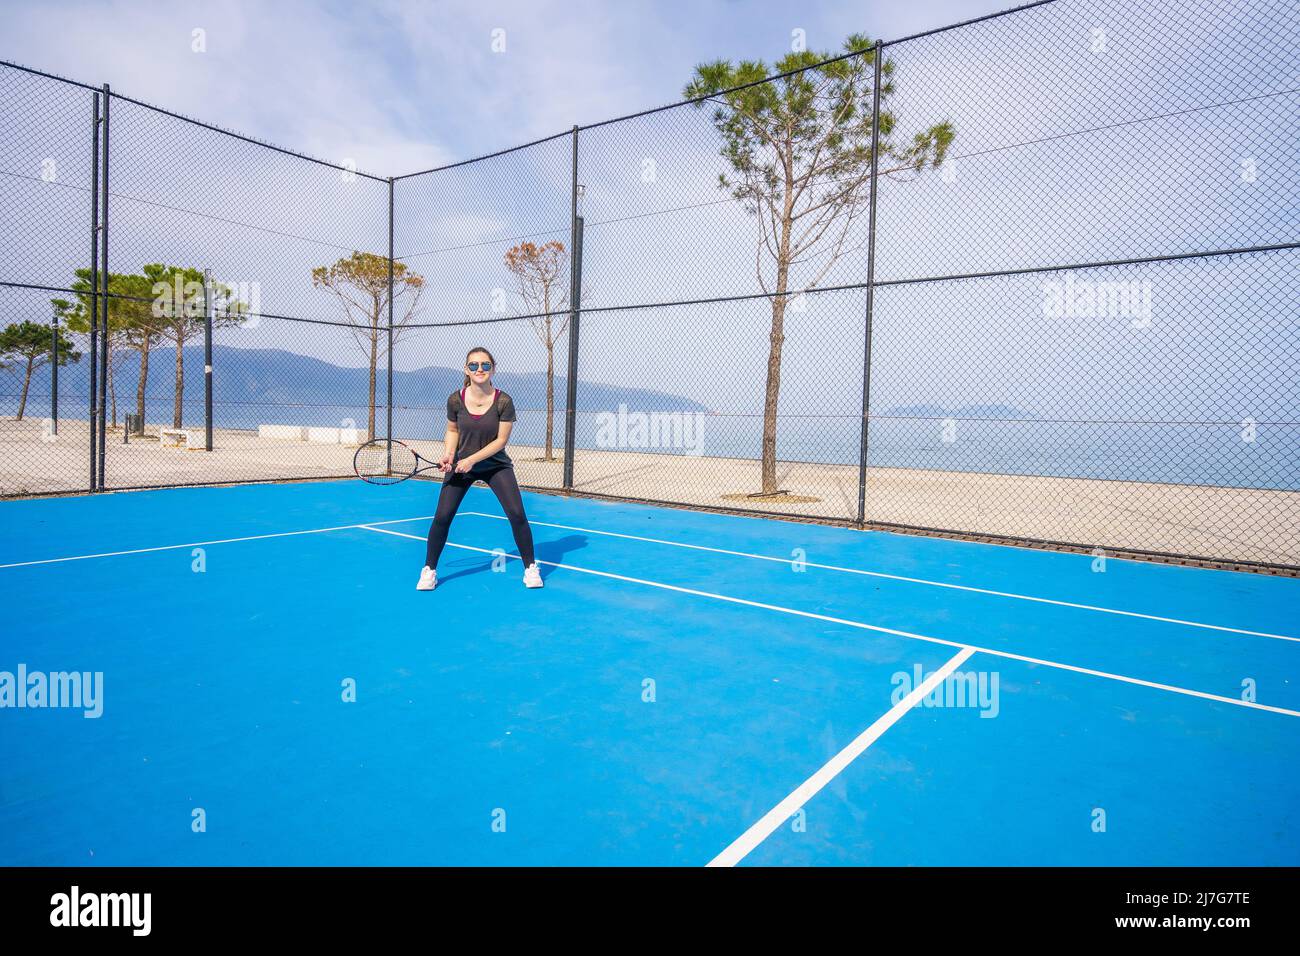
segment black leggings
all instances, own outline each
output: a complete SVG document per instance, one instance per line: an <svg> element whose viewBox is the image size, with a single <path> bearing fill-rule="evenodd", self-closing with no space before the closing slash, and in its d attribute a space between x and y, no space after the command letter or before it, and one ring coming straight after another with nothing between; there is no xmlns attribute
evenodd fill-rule
<svg viewBox="0 0 1300 956"><path fill-rule="evenodd" d="M511 465L501 465L475 473L458 473L443 480L439 500L428 537L426 557L426 566L434 569L446 542L451 522L468 490L476 480L485 480L498 499L509 521L516 545L525 567L534 563L534 550L532 534L525 513L519 488Z"/></svg>

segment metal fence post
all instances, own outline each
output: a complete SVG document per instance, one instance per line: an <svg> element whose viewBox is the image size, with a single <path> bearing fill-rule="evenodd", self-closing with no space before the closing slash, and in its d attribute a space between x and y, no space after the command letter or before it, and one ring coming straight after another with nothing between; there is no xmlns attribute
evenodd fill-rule
<svg viewBox="0 0 1300 956"><path fill-rule="evenodd" d="M214 315L210 270L204 269L204 318L205 428L205 451L213 451L213 363L212 346Z"/></svg>
<svg viewBox="0 0 1300 956"><path fill-rule="evenodd" d="M386 435L390 442L388 446L388 467L391 472L391 464L393 428L393 361L394 339L394 302L395 280L394 245L394 178L389 176L388 243L388 312L387 379L387 412Z"/></svg>
<svg viewBox="0 0 1300 956"><path fill-rule="evenodd" d="M105 483L105 463L107 439L106 423L108 362L110 326L110 301L109 294L110 278L108 253L109 249L110 129L110 104L111 94L109 85L104 83L103 122L102 146L103 150L102 172L100 238L100 268L103 278L103 341L101 345L98 405L99 404L98 486L101 491Z"/></svg>
<svg viewBox="0 0 1300 956"><path fill-rule="evenodd" d="M92 135L90 303L89 384L88 408L89 448L89 492L97 491L97 406L98 387L97 376L98 323L99 307L99 224L100 94L96 91L93 95Z"/></svg>
<svg viewBox="0 0 1300 956"><path fill-rule="evenodd" d="M576 393L578 366L581 256L580 251L582 221L578 214L578 136L579 126L575 125L572 132L571 242L570 247L570 305L566 394L566 411L563 471L562 485L564 490L572 490L574 478L574 462L576 431Z"/></svg>
<svg viewBox="0 0 1300 956"><path fill-rule="evenodd" d="M58 374L59 352L59 327L57 313L51 320L52 337L51 348L51 435L57 435L58 431Z"/></svg>
<svg viewBox="0 0 1300 956"><path fill-rule="evenodd" d="M874 277L876 234L876 216L878 185L880 116L880 97L883 45L878 39L873 51L874 65L870 191L863 373L861 430L860 434L857 523L864 527L866 520L865 509L866 481L869 435L872 334L874 306Z"/></svg>

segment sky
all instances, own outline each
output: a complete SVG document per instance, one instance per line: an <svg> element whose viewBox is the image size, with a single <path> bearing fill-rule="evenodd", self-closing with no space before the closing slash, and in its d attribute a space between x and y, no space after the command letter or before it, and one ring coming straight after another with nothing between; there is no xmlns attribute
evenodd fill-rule
<svg viewBox="0 0 1300 956"><path fill-rule="evenodd" d="M307 2L296 0L216 2L125 0L82 2L0 0L5 28L0 57L95 85L106 83L125 95L339 163L346 158L382 176L397 175L491 152L585 124L677 101L695 63L720 58L778 58L790 44L792 30L804 30L810 48L835 50L852 31L892 39L1017 5L986 0L882 0L784 3L706 0L577 0L498 0ZM203 30L204 52L195 52L194 30Z"/></svg>
<svg viewBox="0 0 1300 956"><path fill-rule="evenodd" d="M1294 241L1300 216L1300 81L1295 64L1300 15L1289 0L1064 0L891 48L901 137L948 119L958 131L949 168L880 188L876 276L887 280L1171 255ZM833 3L66 3L1 3L0 58L87 82L276 144L387 177L451 163L679 100L696 64L718 58L775 61L800 37L811 50L835 52L850 32L893 39L1017 5L955 0ZM880 406L997 404L1066 417L1272 419L1300 414L1294 364L1300 340L1293 308L1300 282L1295 252L1077 272L1083 282L1126 281L1148 314L1053 313L1046 305L1061 274L881 288L875 298L873 387ZM334 318L332 301L310 285L311 269L358 249L387 249L387 184L294 159L113 100L112 268L128 271L161 259L210 266L222 281L257 283L264 312ZM584 305L591 309L756 293L754 224L716 185L725 166L708 112L687 107L581 132L579 149L585 220ZM565 137L479 163L397 182L397 256L428 280L418 320L444 322L492 316L503 285L502 253L519 240L567 242L571 142ZM1 278L57 285L85 261L87 94L0 69ZM720 412L761 413L770 308L764 302L585 313L580 378L682 393ZM782 409L852 415L860 402L865 296L859 291L816 294L787 318ZM413 331L397 349L397 367L452 366L481 338L502 352L503 368L541 369L545 353L521 322L483 328ZM226 344L284 348L347 365L363 362L347 333L269 320L227 335ZM822 286L859 284L867 277L862 222ZM60 172L50 183L34 173L50 160ZM29 308L48 311L47 295L31 294Z"/></svg>

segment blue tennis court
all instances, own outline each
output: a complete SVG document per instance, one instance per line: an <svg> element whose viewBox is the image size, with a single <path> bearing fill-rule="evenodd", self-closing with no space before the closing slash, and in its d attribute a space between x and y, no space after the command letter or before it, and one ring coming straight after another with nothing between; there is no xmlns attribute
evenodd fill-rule
<svg viewBox="0 0 1300 956"><path fill-rule="evenodd" d="M545 589L524 589L508 525L489 489L473 487L453 525L436 592L415 591L438 485L412 481L387 489L346 481L169 490L3 502L0 569L10 606L0 670L9 674L9 712L0 714L0 865L941 865L1294 865L1300 862L1300 579L1110 559L1100 570L1092 556L526 493ZM67 677L87 674L77 698Z"/></svg>

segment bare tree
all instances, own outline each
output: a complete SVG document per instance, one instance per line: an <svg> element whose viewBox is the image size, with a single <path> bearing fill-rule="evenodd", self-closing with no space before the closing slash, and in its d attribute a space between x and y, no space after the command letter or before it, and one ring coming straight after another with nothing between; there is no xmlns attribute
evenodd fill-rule
<svg viewBox="0 0 1300 956"><path fill-rule="evenodd" d="M557 241L549 241L539 246L529 242L524 242L508 250L505 255L506 268L515 276L519 292L531 316L528 321L546 350L546 415L544 445L544 461L554 461L553 441L554 419L554 346L569 325L569 290L561 279L567 272L568 258L563 244Z"/></svg>

